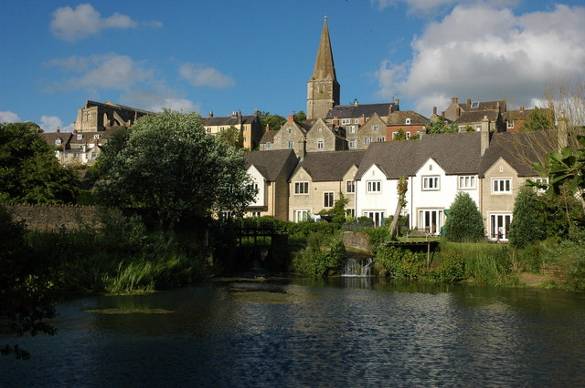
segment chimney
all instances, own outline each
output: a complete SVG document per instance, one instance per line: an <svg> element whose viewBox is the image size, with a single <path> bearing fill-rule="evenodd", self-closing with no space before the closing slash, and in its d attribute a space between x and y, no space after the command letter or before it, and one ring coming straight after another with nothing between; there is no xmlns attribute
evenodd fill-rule
<svg viewBox="0 0 585 388"><path fill-rule="evenodd" d="M211 110L208 114L209 119L210 118L213 118L214 116L213 110L212 112Z"/></svg>
<svg viewBox="0 0 585 388"><path fill-rule="evenodd" d="M497 106L497 111L500 112L500 101L497 101L496 108Z"/></svg>
<svg viewBox="0 0 585 388"><path fill-rule="evenodd" d="M358 106L358 100L356 99L354 99L353 104L354 106Z"/></svg>
<svg viewBox="0 0 585 388"><path fill-rule="evenodd" d="M400 99L399 98L395 98L394 101L394 105L396 106L396 110L399 110L400 103Z"/></svg>
<svg viewBox="0 0 585 388"><path fill-rule="evenodd" d="M467 110L470 110L471 108L471 99L469 98L467 98L466 103Z"/></svg>
<svg viewBox="0 0 585 388"><path fill-rule="evenodd" d="M361 118L360 119L360 125L364 125L366 120L365 118L365 114L362 114Z"/></svg>
<svg viewBox="0 0 585 388"><path fill-rule="evenodd" d="M522 104L520 107L520 112L524 112L525 108Z"/></svg>
<svg viewBox="0 0 585 388"><path fill-rule="evenodd" d="M481 122L480 141L480 156L484 155L489 146L490 138L489 119L485 116L484 116Z"/></svg>
<svg viewBox="0 0 585 388"><path fill-rule="evenodd" d="M57 128L56 131L58 133L60 133L60 128Z"/></svg>
<svg viewBox="0 0 585 388"><path fill-rule="evenodd" d="M437 107L435 106L433 106L433 108L432 112L433 116L436 116L437 114Z"/></svg>
<svg viewBox="0 0 585 388"><path fill-rule="evenodd" d="M451 98L452 104L458 104L459 100L458 97L453 97Z"/></svg>
<svg viewBox="0 0 585 388"><path fill-rule="evenodd" d="M294 115L290 114L287 117L287 122L289 123L293 123L294 121Z"/></svg>
<svg viewBox="0 0 585 388"><path fill-rule="evenodd" d="M557 147L559 152L568 146L568 130L567 119L562 111L557 125Z"/></svg>

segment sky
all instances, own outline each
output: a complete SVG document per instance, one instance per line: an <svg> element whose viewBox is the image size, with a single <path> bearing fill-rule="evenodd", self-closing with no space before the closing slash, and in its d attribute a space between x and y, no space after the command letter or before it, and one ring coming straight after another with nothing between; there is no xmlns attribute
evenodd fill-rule
<svg viewBox="0 0 585 388"><path fill-rule="evenodd" d="M306 83L311 75L324 16L328 19L337 75L341 88L341 104L347 104L356 99L361 103L385 102L400 97L401 110L412 109L429 116L434 105L444 111L451 96L476 99L506 99L511 106L542 104L546 93L584 81L585 66L585 1L509 0L224 0L204 1L94 0L90 2L3 0L0 4L0 122L35 121L46 131L70 130L78 109L88 100L109 101L154 111L166 108L203 114L227 115L236 110L249 114L259 109L285 116L306 108Z"/></svg>

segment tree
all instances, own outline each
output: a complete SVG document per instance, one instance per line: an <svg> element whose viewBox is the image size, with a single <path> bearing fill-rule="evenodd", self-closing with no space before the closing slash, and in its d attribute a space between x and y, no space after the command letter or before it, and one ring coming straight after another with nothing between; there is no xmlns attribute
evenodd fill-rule
<svg viewBox="0 0 585 388"><path fill-rule="evenodd" d="M405 129L400 128L394 136L393 139L395 141L400 141L407 140L405 131L403 130Z"/></svg>
<svg viewBox="0 0 585 388"><path fill-rule="evenodd" d="M554 114L552 109L546 109L534 108L529 114L527 119L522 128L523 131L529 131L546 130L552 128L554 124Z"/></svg>
<svg viewBox="0 0 585 388"><path fill-rule="evenodd" d="M401 211L406 205L406 195L408 188L408 183L406 177L400 177L397 187L398 197L397 206L391 223L390 230L390 238L395 239L398 233L398 223Z"/></svg>
<svg viewBox="0 0 585 388"><path fill-rule="evenodd" d="M332 222L338 224L342 224L345 222L346 218L345 208L349 201L340 191L339 199L335 201L334 206L328 213L331 217Z"/></svg>
<svg viewBox="0 0 585 388"><path fill-rule="evenodd" d="M459 131L457 125L453 123L448 123L445 119L438 118L430 124L427 128L427 134L455 133Z"/></svg>
<svg viewBox="0 0 585 388"><path fill-rule="evenodd" d="M444 228L446 238L451 241L456 241L460 242L469 241L478 241L484 237L484 228L482 216L476 204L467 193L459 192L456 197L448 212Z"/></svg>
<svg viewBox="0 0 585 388"><path fill-rule="evenodd" d="M78 191L78 182L74 173L70 170L61 166L55 156L54 150L39 136L40 128L34 123L12 123L10 124L0 124L0 201L9 201L33 203L65 203L74 201Z"/></svg>
<svg viewBox="0 0 585 388"><path fill-rule="evenodd" d="M272 130L279 130L283 124L287 121L284 117L277 115L272 114L269 112L258 112L259 119L261 128L266 128L267 123Z"/></svg>
<svg viewBox="0 0 585 388"><path fill-rule="evenodd" d="M26 248L23 225L13 222L11 215L2 207L0 208L0 333L22 336L26 334L35 335L39 333L54 334L54 328L48 324L47 319L52 318L55 312L50 293L50 283L40 268L46 268L46 263L38 263L30 254ZM15 354L17 358L29 358L29 353L15 345L5 345L0 350L3 355L10 354Z"/></svg>
<svg viewBox="0 0 585 388"><path fill-rule="evenodd" d="M96 187L98 200L106 205L130 208L143 208L158 218L161 227L172 229L176 223L188 216L199 217L206 217L214 212L227 211L240 216L256 193L244 168L243 152L232 147L228 147L213 137L206 135L199 116L195 114L188 114L166 111L160 114L142 117L130 130L123 146L119 143L107 144L104 148L104 152L99 156Z"/></svg>
<svg viewBox="0 0 585 388"><path fill-rule="evenodd" d="M533 188L529 186L522 187L515 200L512 222L510 226L510 232L509 239L511 244L517 247L521 248L526 246L533 241L545 240L547 232L546 217L547 212L545 204L538 196Z"/></svg>
<svg viewBox="0 0 585 388"><path fill-rule="evenodd" d="M306 121L306 115L304 111L300 111L298 112L297 112L293 115L294 119L297 123L302 123Z"/></svg>
<svg viewBox="0 0 585 388"><path fill-rule="evenodd" d="M222 130L216 135L216 139L221 142L232 147L239 149L243 148L243 135L241 131L231 125L229 128Z"/></svg>

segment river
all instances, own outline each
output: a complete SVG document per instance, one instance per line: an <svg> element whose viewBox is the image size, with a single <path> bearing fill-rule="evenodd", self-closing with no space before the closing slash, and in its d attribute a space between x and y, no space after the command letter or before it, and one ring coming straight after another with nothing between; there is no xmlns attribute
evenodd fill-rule
<svg viewBox="0 0 585 388"><path fill-rule="evenodd" d="M434 386L438 385L573 386L585 384L585 296L557 291L530 289L495 289L458 286L444 287L382 283L371 280L342 278L323 283L296 281L256 284L237 282L218 283L142 296L104 296L75 299L59 305L56 321L57 335L20 339L19 343L33 354L29 361L20 361L4 356L0 358L0 387L67 386L72 387L131 386L268 386Z"/></svg>

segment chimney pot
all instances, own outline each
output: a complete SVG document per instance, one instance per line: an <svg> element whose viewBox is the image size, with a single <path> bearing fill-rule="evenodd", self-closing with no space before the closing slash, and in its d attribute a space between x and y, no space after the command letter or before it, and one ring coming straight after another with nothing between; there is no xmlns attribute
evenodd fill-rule
<svg viewBox="0 0 585 388"><path fill-rule="evenodd" d="M356 99L354 99L353 104L354 106L358 106L358 100Z"/></svg>
<svg viewBox="0 0 585 388"><path fill-rule="evenodd" d="M287 122L289 123L293 123L294 121L294 115L290 114L287 117Z"/></svg>
<svg viewBox="0 0 585 388"><path fill-rule="evenodd" d="M469 98L467 98L466 103L467 109L471 109L471 99Z"/></svg>
<svg viewBox="0 0 585 388"><path fill-rule="evenodd" d="M433 115L437 115L437 107L435 106L433 106L433 111L432 109Z"/></svg>

